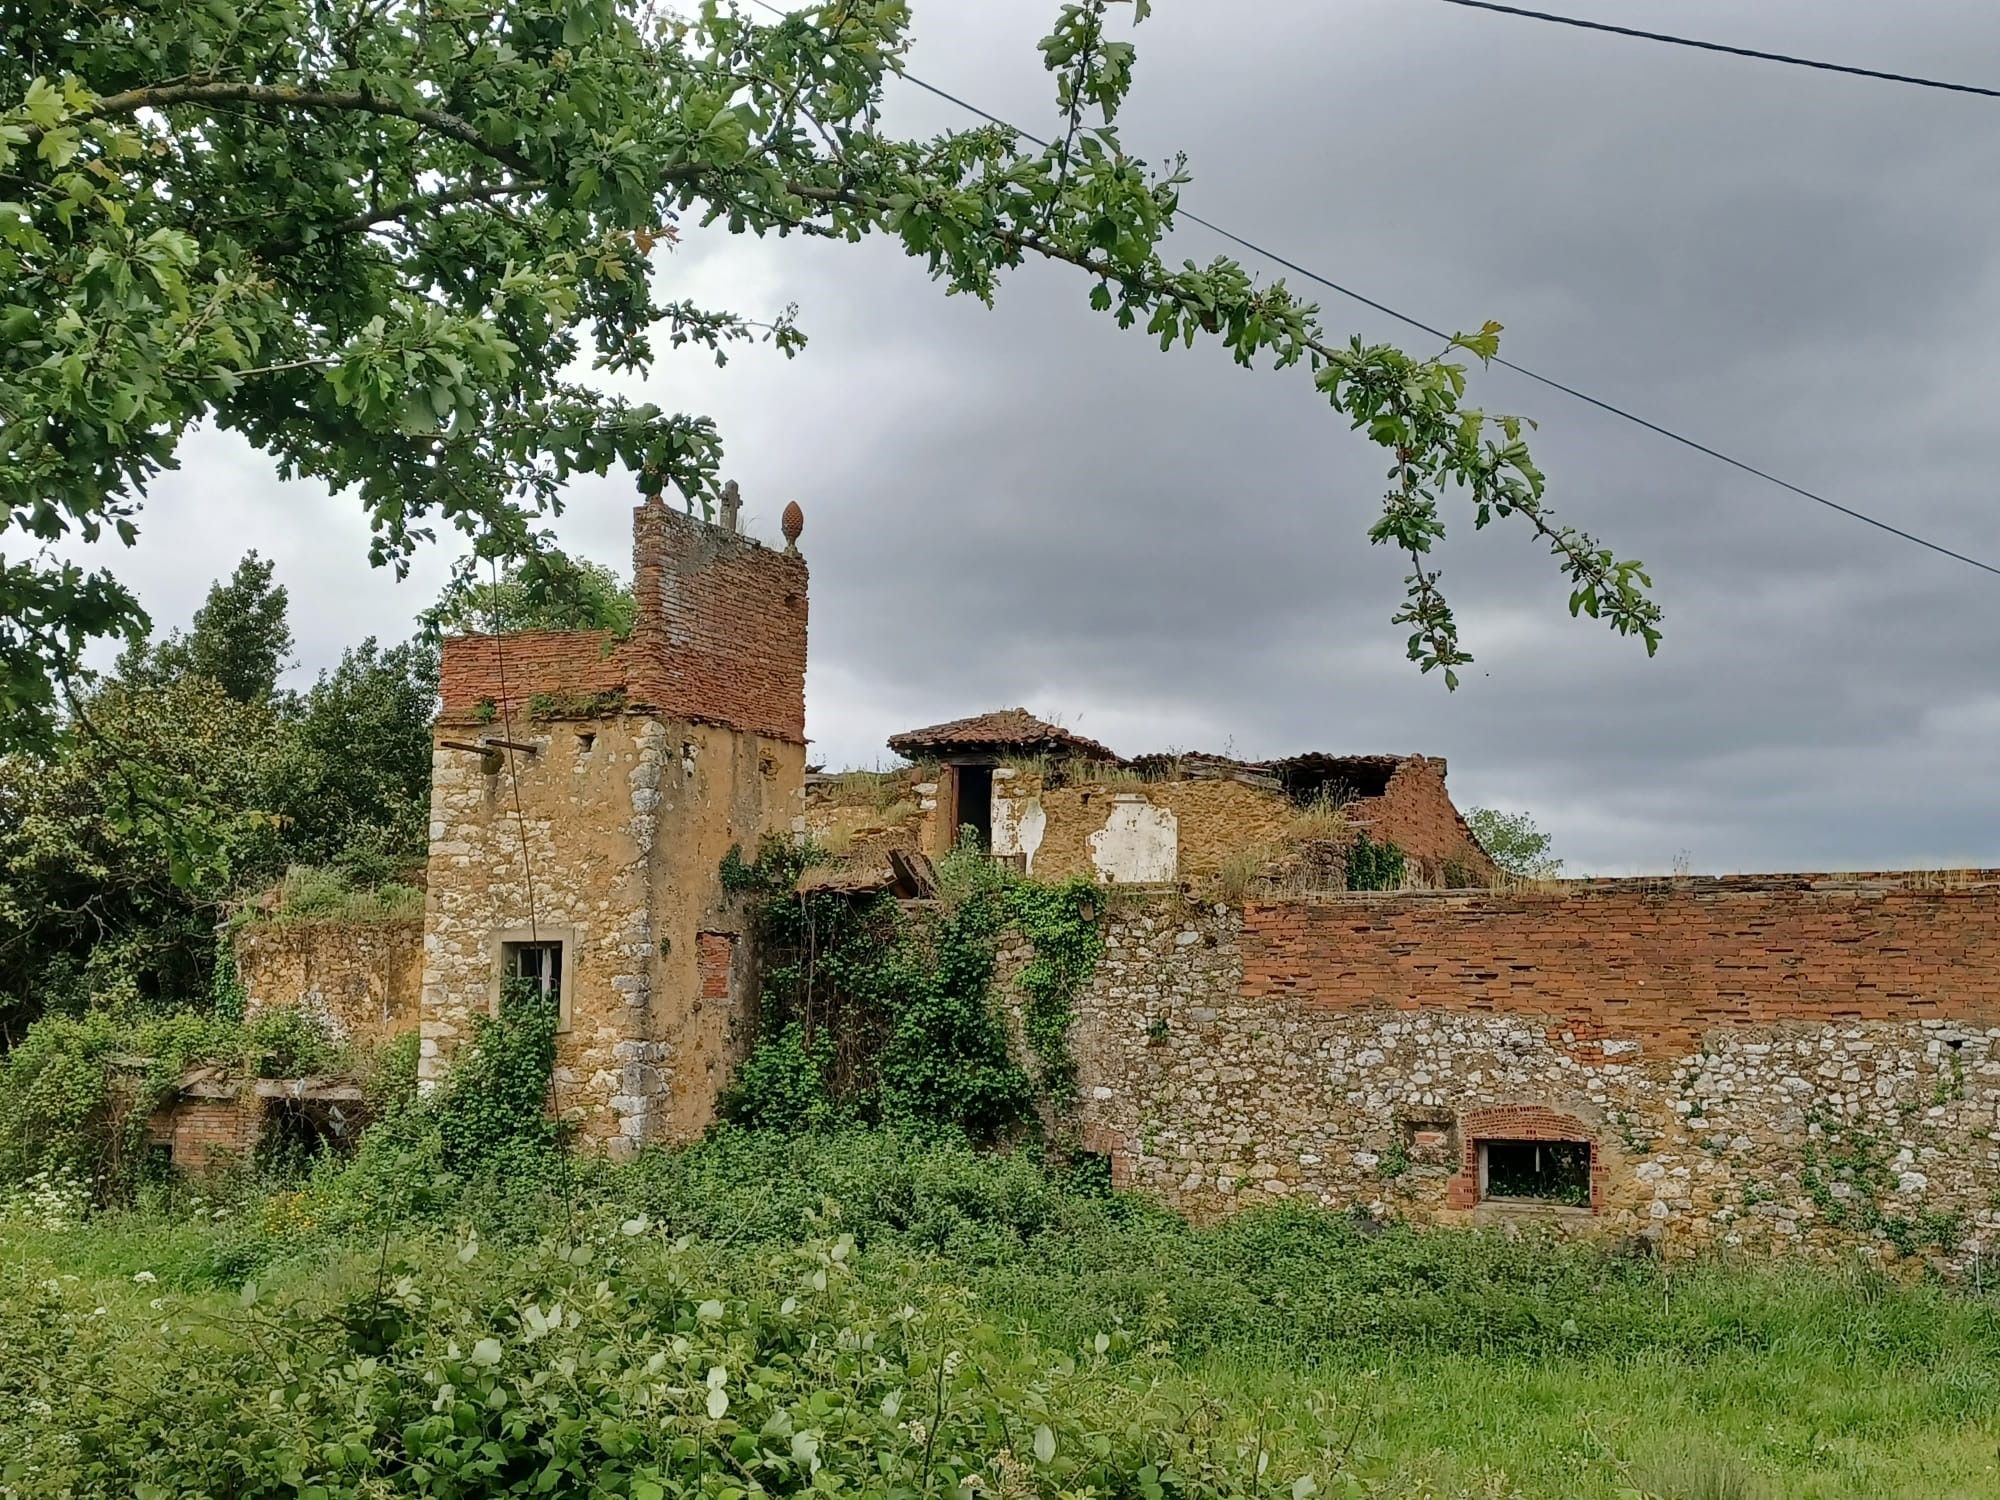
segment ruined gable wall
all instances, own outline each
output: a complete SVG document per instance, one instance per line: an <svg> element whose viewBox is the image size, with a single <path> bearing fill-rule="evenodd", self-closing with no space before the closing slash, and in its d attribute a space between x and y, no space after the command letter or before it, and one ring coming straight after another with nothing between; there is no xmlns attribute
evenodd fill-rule
<svg viewBox="0 0 2000 1500"><path fill-rule="evenodd" d="M1452 801L1445 785L1445 761L1413 755L1398 766L1381 796L1351 801L1345 809L1352 824L1376 842L1393 842L1409 856L1413 876L1419 874L1428 883L1439 883L1445 860L1467 863L1471 875L1485 883L1497 873Z"/></svg>
<svg viewBox="0 0 2000 1500"><path fill-rule="evenodd" d="M272 1007L294 1007L322 1021L338 1041L376 1042L418 1029L423 975L423 929L420 917L362 922L302 921L251 921L232 934L237 971L245 996L247 1017Z"/></svg>
<svg viewBox="0 0 2000 1500"><path fill-rule="evenodd" d="M1588 1138L1595 1154L1593 1211L1534 1211L1580 1233L1658 1237L1671 1254L1712 1247L1882 1256L1916 1251L1960 1267L2000 1246L2000 884L1959 891L1827 889L1796 882L1697 882L1655 890L1639 882L1595 883L1540 899L1528 920L1515 899L1483 894L1351 894L1268 903L1241 912L1134 895L1114 902L1103 958L1071 1033L1080 1068L1079 1126L1086 1147L1112 1153L1115 1177L1201 1217L1289 1197L1443 1223L1511 1219L1519 1210L1479 1202L1472 1151L1477 1137Z"/></svg>

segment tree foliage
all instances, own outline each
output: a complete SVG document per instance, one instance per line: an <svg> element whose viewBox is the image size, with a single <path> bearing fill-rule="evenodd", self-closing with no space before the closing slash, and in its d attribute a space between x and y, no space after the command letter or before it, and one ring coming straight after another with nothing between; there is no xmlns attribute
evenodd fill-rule
<svg viewBox="0 0 2000 1500"><path fill-rule="evenodd" d="M423 856L427 824L430 742L437 670L435 649L417 643L384 649L369 639L302 695L272 691L273 648L289 640L284 591L253 556L212 589L189 631L127 652L117 673L81 695L53 742L0 754L0 1047L18 1039L26 1023L46 1012L146 1013L206 1001L214 992L216 930L227 901L271 880L294 863L329 865L362 882L379 881ZM198 668L213 668L233 678L233 690Z"/></svg>
<svg viewBox="0 0 2000 1500"><path fill-rule="evenodd" d="M280 673L289 664L295 640L289 627L287 590L274 582L274 565L253 551L245 555L227 581L213 585L186 632L175 632L156 645L142 639L133 642L120 660L119 675L129 682L169 681L191 676L206 678L238 702L249 703L271 698L277 692Z"/></svg>
<svg viewBox="0 0 2000 1500"><path fill-rule="evenodd" d="M1551 836L1539 829L1528 813L1512 813L1490 808L1474 808L1467 813L1467 823L1482 847L1502 871L1518 877L1532 879L1551 879L1560 874L1564 861L1551 855Z"/></svg>
<svg viewBox="0 0 2000 1500"><path fill-rule="evenodd" d="M1465 361L1494 355L1494 323L1424 357L1326 334L1312 305L1227 258L1171 264L1161 252L1187 178L1178 159L1159 170L1126 152L1115 122L1135 77L1133 44L1114 33L1112 0L1064 3L1040 50L1055 80L1059 129L1045 146L993 124L910 139L882 130L878 105L909 44L906 0L835 0L762 25L732 6L704 5L692 16L623 0L220 0L198 5L78 6L61 0L0 3L0 287L0 532L133 540L144 492L198 420L243 434L290 475L357 492L374 528L373 561L398 567L441 523L520 552L572 474L620 469L706 505L722 449L712 421L608 395L579 371L645 372L664 347L803 343L788 311L768 321L675 298L652 269L685 215L747 235L890 236L949 291L991 301L1006 272L1034 260L1078 270L1095 308L1169 346L1210 338L1240 362L1306 371L1333 408L1390 455L1387 496L1370 538L1406 554L1410 657L1450 679L1466 657L1433 560L1447 492L1464 492L1475 526L1512 516L1547 543L1571 586L1570 607L1656 644L1659 618L1642 569L1551 517L1518 420L1467 406ZM14 735L47 737L87 639L139 627L138 604L115 578L8 553L0 566L0 719Z"/></svg>
<svg viewBox="0 0 2000 1500"><path fill-rule="evenodd" d="M574 558L552 546L539 546L526 557L509 561L496 579L481 575L477 553L460 561L439 601L421 617L427 633L434 635L542 630L610 629L622 635L630 631L636 610L635 597L612 569L586 559Z"/></svg>
<svg viewBox="0 0 2000 1500"><path fill-rule="evenodd" d="M426 847L432 744L439 667L436 649L420 641L384 648L372 636L350 650L301 697L287 730L274 802L282 818L288 857L308 863L335 866L364 881L380 881L423 859Z"/></svg>

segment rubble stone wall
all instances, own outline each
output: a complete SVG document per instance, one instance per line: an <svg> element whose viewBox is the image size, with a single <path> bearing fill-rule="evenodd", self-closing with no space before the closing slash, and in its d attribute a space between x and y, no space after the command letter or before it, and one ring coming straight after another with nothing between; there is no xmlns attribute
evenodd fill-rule
<svg viewBox="0 0 2000 1500"><path fill-rule="evenodd" d="M1119 863L1104 854L1105 837L1123 815L1129 821L1133 797L1166 812L1177 854L1177 873L1166 876L1199 886L1245 855L1275 855L1295 838L1302 809L1286 794L1226 777L1154 781L1078 780L1051 787L1037 770L1002 766L994 772L992 822L995 853L1022 857L1037 879L1058 880L1079 876L1118 884ZM1378 842L1395 842L1409 858L1411 876L1426 883L1440 883L1450 862L1456 875L1484 885L1495 873L1446 791L1444 761L1412 756L1398 766L1381 795L1349 802L1343 807L1350 825ZM933 799L924 805L932 820L938 816Z"/></svg>
<svg viewBox="0 0 2000 1500"><path fill-rule="evenodd" d="M1085 1144L1111 1154L1115 1178L1200 1217L1290 1197L1433 1222L1537 1221L1596 1235L1645 1238L1672 1254L1707 1248L1924 1258L1956 1267L2000 1247L2000 882L1989 877L1952 890L1914 881L1792 877L1776 880L1582 883L1525 896L1416 892L1322 896L1235 909L1133 894L1113 901L1104 955L1071 1032L1080 1067L1078 1121ZM1578 1140L1591 1146L1590 1203L1576 1206L1482 1200L1475 1172L1481 1140Z"/></svg>
<svg viewBox="0 0 2000 1500"><path fill-rule="evenodd" d="M249 1017L272 1007L294 1007L320 1021L340 1041L377 1042L418 1028L423 974L423 933L421 919L413 917L364 922L300 921L252 921L237 929L233 937L235 959Z"/></svg>
<svg viewBox="0 0 2000 1500"><path fill-rule="evenodd" d="M420 1078L434 1085L480 1014L490 1014L497 1000L503 942L533 939L563 942L566 1025L559 1035L554 1104L579 1121L587 1138L629 1149L647 1141L690 1137L704 1128L742 1040L736 1006L703 999L696 933L733 931L741 920L720 890L718 870L733 843L753 852L764 833L785 829L796 812L804 747L704 724L622 714L598 720L516 726L516 736L538 753L507 752L512 765L490 773L479 756L440 745L435 751L425 927Z"/></svg>

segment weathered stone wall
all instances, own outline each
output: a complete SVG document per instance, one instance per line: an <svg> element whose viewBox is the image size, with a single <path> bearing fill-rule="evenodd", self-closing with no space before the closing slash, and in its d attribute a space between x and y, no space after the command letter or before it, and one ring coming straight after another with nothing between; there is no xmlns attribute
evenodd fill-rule
<svg viewBox="0 0 2000 1500"><path fill-rule="evenodd" d="M1605 1236L1645 1235L1673 1254L1709 1248L1928 1256L1957 1266L2000 1245L2000 882L1949 890L1883 882L1796 878L1782 881L1594 882L1522 898L1485 894L1352 894L1265 904L1244 912L1131 896L1114 903L1106 954L1075 1022L1083 1140L1112 1154L1115 1176L1199 1216L1290 1196L1426 1221L1479 1222L1527 1217ZM1591 1152L1590 1203L1573 1208L1480 1200L1476 1146L1486 1139L1587 1141Z"/></svg>
<svg viewBox="0 0 2000 1500"><path fill-rule="evenodd" d="M1036 878L1059 880L1079 875L1113 884L1177 879L1199 886L1245 855L1278 856L1296 837L1302 809L1287 795L1227 777L1154 781L1082 779L1051 788L1039 772L1003 766L995 771L992 822L995 853L1022 857ZM1342 808L1350 826L1377 841L1395 843L1408 855L1412 879L1435 884L1445 877L1447 862L1461 879L1485 885L1495 873L1445 790L1445 762L1414 755L1400 763L1380 796L1353 800ZM1149 819L1137 853L1127 827L1137 817ZM1146 857L1157 846L1170 850L1172 860L1154 861Z"/></svg>
<svg viewBox="0 0 2000 1500"><path fill-rule="evenodd" d="M490 1014L497 1000L502 941L563 941L567 1023L558 1040L555 1101L590 1137L630 1144L692 1135L705 1126L739 1041L731 1007L702 999L696 933L733 930L739 920L723 901L717 870L732 843L753 850L763 835L789 826L803 769L803 747L702 724L623 715L561 724L516 725L515 738L538 748L489 773L478 756L440 746L434 754L420 1077L438 1081L479 1014Z"/></svg>
<svg viewBox="0 0 2000 1500"><path fill-rule="evenodd" d="M249 1016L272 1007L294 1007L321 1021L340 1041L377 1042L418 1028L423 974L423 926L420 918L360 922L252 920L233 933L235 961Z"/></svg>
<svg viewBox="0 0 2000 1500"><path fill-rule="evenodd" d="M1110 881L1100 842L1095 848L1091 840L1103 834L1135 796L1170 815L1178 871L1159 878L1200 881L1216 873L1229 859L1255 849L1276 846L1300 813L1285 795L1226 779L1146 782L1079 782L1048 789L1037 773L1000 768L995 777L993 829L995 853L1027 855L1027 867L1037 879L1056 881L1078 876Z"/></svg>

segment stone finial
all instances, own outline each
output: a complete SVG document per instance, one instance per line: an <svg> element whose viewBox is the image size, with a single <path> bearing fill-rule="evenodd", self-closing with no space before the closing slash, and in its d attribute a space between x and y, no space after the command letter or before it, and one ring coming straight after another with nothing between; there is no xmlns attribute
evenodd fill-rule
<svg viewBox="0 0 2000 1500"><path fill-rule="evenodd" d="M739 487L736 481L730 480L723 485L720 500L720 524L725 531L735 532L740 529L739 520L742 503Z"/></svg>
<svg viewBox="0 0 2000 1500"><path fill-rule="evenodd" d="M786 553L795 555L798 553L797 541L803 530L804 518L802 509L796 501L790 501L786 506L781 518L781 529L786 541Z"/></svg>

